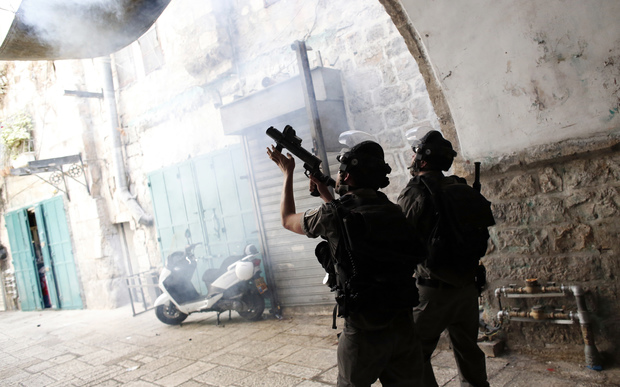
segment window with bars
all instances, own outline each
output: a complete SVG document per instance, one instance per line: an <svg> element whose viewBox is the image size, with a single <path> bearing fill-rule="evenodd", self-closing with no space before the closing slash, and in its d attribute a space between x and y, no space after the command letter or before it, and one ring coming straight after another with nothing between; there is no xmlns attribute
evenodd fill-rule
<svg viewBox="0 0 620 387"><path fill-rule="evenodd" d="M120 89L134 82L137 78L135 63L134 62L133 49L132 45L130 45L119 51L114 54L114 58L118 82Z"/></svg>
<svg viewBox="0 0 620 387"><path fill-rule="evenodd" d="M141 37L138 41L140 48L145 75L147 75L161 67L164 61L162 49L158 39L157 30L153 28Z"/></svg>
<svg viewBox="0 0 620 387"><path fill-rule="evenodd" d="M156 28L152 28L135 42L114 54L114 58L118 81L120 88L126 87L136 81L141 77L145 76L162 67L164 63L163 51L160 44Z"/></svg>

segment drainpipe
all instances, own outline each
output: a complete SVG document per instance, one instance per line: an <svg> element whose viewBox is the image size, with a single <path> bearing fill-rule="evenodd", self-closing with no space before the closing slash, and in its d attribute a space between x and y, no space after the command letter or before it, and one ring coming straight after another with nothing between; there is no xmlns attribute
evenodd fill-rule
<svg viewBox="0 0 620 387"><path fill-rule="evenodd" d="M576 300L578 311L578 317L581 329L585 347L584 351L585 353L586 364L593 369L598 370L602 369L600 355L594 343L594 338L591 326L590 315L586 307L583 289L579 286L571 286L570 289Z"/></svg>
<svg viewBox="0 0 620 387"><path fill-rule="evenodd" d="M498 298L500 310L497 315L499 320L508 319L512 319L518 321L546 321L558 324L571 324L575 322L579 322L584 343L584 349L585 359L587 367L597 371L602 369L602 359L595 345L591 322L590 314L586 306L584 289L577 285L564 285L556 286L554 283L549 286L541 286L536 279L527 279L525 287L517 287L513 285L506 287L497 288L494 295ZM502 309L500 297L502 295L509 298L525 298L558 297L566 296L571 294L575 297L577 308L577 314L571 311L567 312L563 310L552 312L544 312L541 306L534 306L531 311L521 311L517 309L510 311Z"/></svg>
<svg viewBox="0 0 620 387"><path fill-rule="evenodd" d="M110 57L105 57L97 58L101 65L104 79L103 86L103 95L108 107L110 129L113 140L113 167L114 177L116 184L116 197L127 206L135 220L140 224L148 226L153 224L153 220L152 216L146 213L142 208L133 195L129 192L124 161L122 153L122 146L120 134L120 127L116 105L116 101L113 82Z"/></svg>

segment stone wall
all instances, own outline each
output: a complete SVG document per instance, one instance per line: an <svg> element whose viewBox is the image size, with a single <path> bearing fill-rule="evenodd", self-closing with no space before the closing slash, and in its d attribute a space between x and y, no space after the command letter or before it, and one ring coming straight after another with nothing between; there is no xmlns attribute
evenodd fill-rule
<svg viewBox="0 0 620 387"><path fill-rule="evenodd" d="M516 307L527 310L534 305L553 305L576 311L575 298L497 299L493 293L496 288L513 284L523 287L525 279L538 278L541 285L551 281L558 285L578 285L586 290L587 309L591 312L595 341L599 350L617 355L620 335L616 325L620 320L620 307L617 301L620 290L617 279L620 274L620 241L618 237L620 230L620 157L617 140L609 139L595 147L582 141L580 150L570 155L569 148L580 148L579 144L559 144L565 155L553 159L524 162L505 161L483 172L482 191L492 203L497 225L492 228L490 248L483 261L487 269L488 287L484 297L486 322L496 320L500 300L503 308ZM548 323L508 322L504 324L508 347L545 356L583 358L583 340L578 325L556 325Z"/></svg>
<svg viewBox="0 0 620 387"><path fill-rule="evenodd" d="M380 3L370 0L352 2L296 1L279 1L267 7L260 1L242 1L226 5L216 0L203 3L172 2L157 23L157 31L165 58L162 68L135 83L119 89L118 100L131 191L146 210L152 207L146 176L153 171L212 151L239 140L236 136L223 136L218 107L247 96L272 84L294 77L299 72L295 52L290 46L297 40L304 40L311 50L307 53L312 67L321 65L341 71L349 129L366 131L377 136L386 149L387 160L392 167L391 184L386 191L393 200L410 177L407 170L410 160L410 150L405 139L405 132L413 126L422 123L439 129L439 125L415 59L409 54L406 44ZM137 226L144 240L135 242L150 252L142 258L155 267L161 263L154 228ZM197 36L196 43L187 43L191 36ZM188 25L180 24L178 20L186 20Z"/></svg>

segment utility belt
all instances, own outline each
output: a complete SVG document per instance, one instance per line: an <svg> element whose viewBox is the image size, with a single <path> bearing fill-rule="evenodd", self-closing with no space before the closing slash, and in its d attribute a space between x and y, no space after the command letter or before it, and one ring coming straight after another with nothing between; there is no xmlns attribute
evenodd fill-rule
<svg viewBox="0 0 620 387"><path fill-rule="evenodd" d="M465 286L456 286L443 281L432 279L426 278L422 278L418 277L416 282L420 285L439 289L460 289L464 287Z"/></svg>

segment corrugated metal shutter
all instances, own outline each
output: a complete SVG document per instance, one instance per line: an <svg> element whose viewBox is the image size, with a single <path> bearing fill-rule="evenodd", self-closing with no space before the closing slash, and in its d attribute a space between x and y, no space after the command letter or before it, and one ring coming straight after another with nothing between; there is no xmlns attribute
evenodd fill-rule
<svg viewBox="0 0 620 387"><path fill-rule="evenodd" d="M315 247L322 239L313 239L288 231L282 227L280 216L280 201L283 179L281 171L266 155L266 148L273 143L265 133L266 128L246 132L246 136L249 158L256 186L259 209L267 252L271 266L271 271L281 306L325 305L334 303L334 297L327 286L322 283L325 273L314 254ZM311 196L308 191L309 180L304 174L303 162L296 158L296 169L294 181L294 191L297 213L322 204L322 200ZM282 130L286 124L293 126L302 141L302 146L308 150L313 149L307 122L301 118L298 123L290 119L285 123L272 123L277 129ZM335 153L329 153L328 158L335 164ZM338 168L330 166L332 176Z"/></svg>

